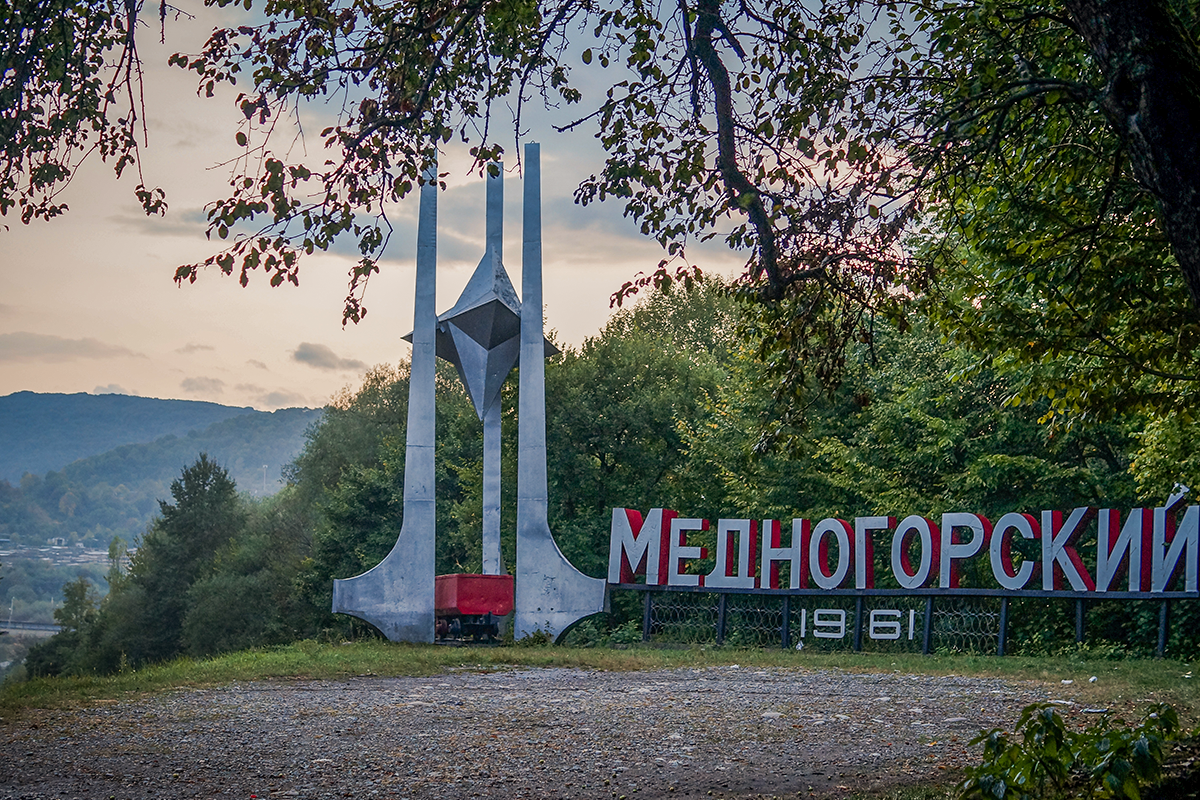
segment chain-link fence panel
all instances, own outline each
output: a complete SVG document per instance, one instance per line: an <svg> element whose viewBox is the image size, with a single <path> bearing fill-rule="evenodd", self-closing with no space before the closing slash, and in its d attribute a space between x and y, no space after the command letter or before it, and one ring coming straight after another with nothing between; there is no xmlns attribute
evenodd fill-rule
<svg viewBox="0 0 1200 800"><path fill-rule="evenodd" d="M643 619L644 637L651 642L682 645L716 644L738 647L786 647L820 652L857 649L866 652L1000 653L1004 598L996 596L938 595L896 596L723 594L715 591L689 592L647 592L641 599L650 601L649 615ZM1053 652L1072 645L1078 635L1085 641L1089 630L1098 630L1100 643L1117 628L1109 607L1089 608L1085 602L1046 598L1009 598L1004 652ZM1161 615L1164 601L1143 604L1151 614ZM1175 601L1189 613L1197 606ZM1160 627L1171 632L1160 618ZM1129 606L1139 612L1142 606Z"/></svg>
<svg viewBox="0 0 1200 800"><path fill-rule="evenodd" d="M649 625L645 635L648 641L666 644L700 644L715 643L717 636L717 626L720 602L717 594L682 592L647 593L650 604Z"/></svg>
<svg viewBox="0 0 1200 800"><path fill-rule="evenodd" d="M1000 616L1001 599L991 597L937 597L934 606L932 639L932 651L940 652L996 653L1000 634Z"/></svg>
<svg viewBox="0 0 1200 800"><path fill-rule="evenodd" d="M780 597L748 594L726 594L724 644L739 647L780 647L782 643L782 634L784 599Z"/></svg>

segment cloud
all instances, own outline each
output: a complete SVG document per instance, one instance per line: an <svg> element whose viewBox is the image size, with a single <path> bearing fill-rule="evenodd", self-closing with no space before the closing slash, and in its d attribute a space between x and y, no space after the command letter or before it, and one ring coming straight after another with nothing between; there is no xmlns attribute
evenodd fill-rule
<svg viewBox="0 0 1200 800"><path fill-rule="evenodd" d="M274 408L293 407L305 406L307 400L304 395L286 390L280 390L265 394L258 398L258 401L261 405Z"/></svg>
<svg viewBox="0 0 1200 800"><path fill-rule="evenodd" d="M175 352L183 354L190 354L199 351L211 351L216 349L212 346L194 343L188 343L188 344L176 350Z"/></svg>
<svg viewBox="0 0 1200 800"><path fill-rule="evenodd" d="M177 212L173 211L166 217L153 216L149 217L139 211L119 211L108 216L106 220L112 227L133 232L140 236L153 237L169 236L195 238L203 234L207 227L207 214L201 206Z"/></svg>
<svg viewBox="0 0 1200 800"><path fill-rule="evenodd" d="M216 378L204 377L190 377L184 379L180 385L183 390L192 394L221 394L225 385L224 381Z"/></svg>
<svg viewBox="0 0 1200 800"><path fill-rule="evenodd" d="M260 369L269 371L269 367L263 362L256 360L250 359L252 360L247 360L246 364Z"/></svg>
<svg viewBox="0 0 1200 800"><path fill-rule="evenodd" d="M235 386L235 391L241 392L245 394L261 394L267 391L264 387L259 386L255 384L242 383Z"/></svg>
<svg viewBox="0 0 1200 800"><path fill-rule="evenodd" d="M328 347L324 345L304 342L293 353L293 360L321 370L340 370L345 371L366 369L366 364L355 359L345 359L338 356Z"/></svg>
<svg viewBox="0 0 1200 800"><path fill-rule="evenodd" d="M70 339L53 335L24 332L0 334L0 361L39 361L59 362L85 358L96 359L133 356L143 358L147 356L116 345L111 345L92 338Z"/></svg>
<svg viewBox="0 0 1200 800"><path fill-rule="evenodd" d="M137 391L130 391L117 384L113 383L105 386L97 386L91 393L97 395L108 394L113 394L134 396L138 396Z"/></svg>

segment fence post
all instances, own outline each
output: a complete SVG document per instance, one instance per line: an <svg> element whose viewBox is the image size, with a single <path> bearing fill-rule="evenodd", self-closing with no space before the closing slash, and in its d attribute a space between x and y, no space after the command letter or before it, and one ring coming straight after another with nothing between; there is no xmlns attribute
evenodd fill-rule
<svg viewBox="0 0 1200 800"><path fill-rule="evenodd" d="M723 593L719 594L716 640L717 646L722 646L724 642L726 625L726 615L727 595Z"/></svg>
<svg viewBox="0 0 1200 800"><path fill-rule="evenodd" d="M933 596L927 596L926 600L923 627L922 654L927 655L931 652L932 629L932 624L934 609L934 600Z"/></svg>
<svg viewBox="0 0 1200 800"><path fill-rule="evenodd" d="M1161 659L1164 657L1168 639L1169 611L1169 600L1163 600L1160 607L1158 636L1155 654L1157 659Z"/></svg>
<svg viewBox="0 0 1200 800"><path fill-rule="evenodd" d="M784 595L782 603L782 619L781 630L782 648L786 650L790 649L790 595Z"/></svg>
<svg viewBox="0 0 1200 800"><path fill-rule="evenodd" d="M643 624L642 639L643 643L649 642L652 622L652 591L644 591Z"/></svg>
<svg viewBox="0 0 1200 800"><path fill-rule="evenodd" d="M1002 657L1006 655L1006 645L1009 604L1009 598L1006 596L1001 598L997 651L997 655Z"/></svg>
<svg viewBox="0 0 1200 800"><path fill-rule="evenodd" d="M863 627L862 623L863 611L863 596L856 597L855 608L854 648L856 652L862 651L862 631Z"/></svg>

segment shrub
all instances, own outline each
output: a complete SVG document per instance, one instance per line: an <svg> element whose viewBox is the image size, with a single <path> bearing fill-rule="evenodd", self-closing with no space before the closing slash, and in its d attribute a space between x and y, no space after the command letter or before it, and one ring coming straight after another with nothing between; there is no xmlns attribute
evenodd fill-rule
<svg viewBox="0 0 1200 800"><path fill-rule="evenodd" d="M998 728L983 733L971 743L985 745L982 764L966 769L967 779L958 787L961 800L1059 800L1076 797L1122 800L1140 800L1142 788L1160 780L1168 743L1176 738L1180 726L1175 709L1165 704L1155 705L1137 727L1127 727L1122 720L1106 716L1079 732L1071 731L1051 705L1037 704L1025 707L1016 727L1017 737L1011 738Z"/></svg>

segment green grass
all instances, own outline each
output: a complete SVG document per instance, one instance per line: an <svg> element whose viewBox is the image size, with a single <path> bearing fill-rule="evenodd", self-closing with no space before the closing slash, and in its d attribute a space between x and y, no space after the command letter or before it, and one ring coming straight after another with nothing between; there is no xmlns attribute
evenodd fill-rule
<svg viewBox="0 0 1200 800"><path fill-rule="evenodd" d="M966 655L804 654L781 650L687 649L535 647L462 648L369 642L326 644L308 641L275 648L250 650L201 660L183 659L109 676L65 677L6 683L0 690L0 710L7 716L38 708L68 708L187 687L213 686L249 680L336 679L357 676L424 676L452 669L494 670L518 667L567 667L616 671L727 665L861 672L898 672L907 674L960 675L1043 682L1059 697L1094 706L1105 706L1131 717L1150 702L1168 702L1177 708L1186 724L1196 725L1200 711L1200 676L1191 679L1193 665L1169 660L1115 660L1088 658L1086 654L1043 658Z"/></svg>

